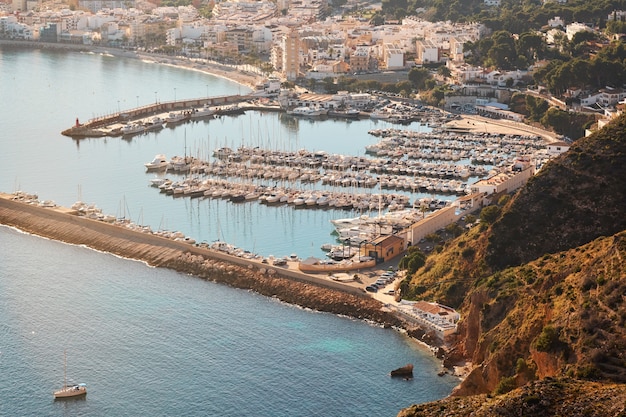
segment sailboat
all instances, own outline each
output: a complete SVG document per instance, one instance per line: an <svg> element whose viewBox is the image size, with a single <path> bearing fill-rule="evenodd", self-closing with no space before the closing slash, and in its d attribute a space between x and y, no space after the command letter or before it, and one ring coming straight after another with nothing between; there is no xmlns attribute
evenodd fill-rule
<svg viewBox="0 0 626 417"><path fill-rule="evenodd" d="M56 399L82 396L87 394L86 384L82 383L74 385L68 385L66 372L67 358L66 351L64 351L64 381L63 388L59 389L54 392L54 398Z"/></svg>

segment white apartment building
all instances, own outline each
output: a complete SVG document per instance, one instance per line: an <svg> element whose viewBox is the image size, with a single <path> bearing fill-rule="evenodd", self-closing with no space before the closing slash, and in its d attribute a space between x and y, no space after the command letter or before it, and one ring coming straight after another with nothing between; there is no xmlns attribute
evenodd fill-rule
<svg viewBox="0 0 626 417"><path fill-rule="evenodd" d="M404 52L401 48L394 44L385 43L383 49L383 64L386 69L400 69L404 68Z"/></svg>
<svg viewBox="0 0 626 417"><path fill-rule="evenodd" d="M571 41L576 33L586 31L591 32L592 28L587 25L583 23L578 22L574 22L566 26L566 34L567 38Z"/></svg>
<svg viewBox="0 0 626 417"><path fill-rule="evenodd" d="M439 49L437 45L433 42L429 40L416 40L416 64L422 64L435 63L440 62Z"/></svg>
<svg viewBox="0 0 626 417"><path fill-rule="evenodd" d="M471 189L473 193L483 193L487 195L497 193L505 192L509 193L514 191L526 184L529 179L534 175L534 165L528 160L518 160L511 168L511 170L502 172L488 178L480 180L472 185Z"/></svg>

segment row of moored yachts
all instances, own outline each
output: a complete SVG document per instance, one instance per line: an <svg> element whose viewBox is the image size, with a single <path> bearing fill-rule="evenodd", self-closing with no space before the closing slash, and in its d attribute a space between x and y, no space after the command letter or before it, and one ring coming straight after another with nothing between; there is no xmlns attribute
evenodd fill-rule
<svg viewBox="0 0 626 417"><path fill-rule="evenodd" d="M402 194L362 193L313 190L299 190L286 187L277 187L247 183L239 183L218 179L201 179L194 176L177 181L164 178L155 178L151 180L152 186L159 188L162 192L172 196L197 198L198 197L226 199L232 202L254 201L263 204L272 205L287 204L295 207L310 208L331 208L353 210L370 210L385 209L393 211L406 208L419 203L418 201L411 203L410 197Z"/></svg>

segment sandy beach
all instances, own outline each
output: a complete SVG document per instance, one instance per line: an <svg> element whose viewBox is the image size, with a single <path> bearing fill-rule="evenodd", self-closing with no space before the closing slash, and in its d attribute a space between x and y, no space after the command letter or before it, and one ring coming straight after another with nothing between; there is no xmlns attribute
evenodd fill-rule
<svg viewBox="0 0 626 417"><path fill-rule="evenodd" d="M215 76L227 79L247 87L253 88L267 78L262 75L246 71L242 71L235 67L201 59L195 60L176 56L130 51L117 48L96 46L94 45L81 45L53 43L46 43L29 41L7 40L0 40L0 46L4 45L18 48L51 49L85 52L108 55L130 59L139 59L149 62L153 62L165 65L170 65L206 73Z"/></svg>

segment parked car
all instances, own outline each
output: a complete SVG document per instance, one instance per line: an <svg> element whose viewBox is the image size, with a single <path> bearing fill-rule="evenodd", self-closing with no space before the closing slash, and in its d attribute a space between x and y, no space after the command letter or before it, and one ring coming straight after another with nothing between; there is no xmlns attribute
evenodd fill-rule
<svg viewBox="0 0 626 417"><path fill-rule="evenodd" d="M374 293L378 291L378 288L376 286L372 285L369 285L365 287L365 290L369 292L373 292Z"/></svg>

